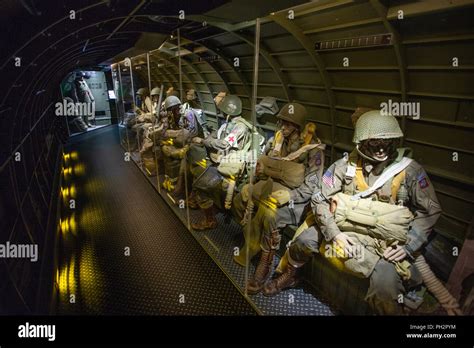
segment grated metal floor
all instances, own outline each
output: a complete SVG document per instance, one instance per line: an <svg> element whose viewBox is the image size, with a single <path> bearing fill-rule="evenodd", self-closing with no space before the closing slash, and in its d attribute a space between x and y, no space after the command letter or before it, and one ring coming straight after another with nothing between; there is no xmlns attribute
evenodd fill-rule
<svg viewBox="0 0 474 348"><path fill-rule="evenodd" d="M207 231L195 231L191 232L194 236L220 266L233 280L243 293L244 291L245 269L233 261L233 253L235 247L240 247L243 241L241 227L232 219L227 219L223 213L217 214L218 226L216 229ZM297 288L285 291L272 298L266 297L261 294L247 297L258 309L261 314L266 315L323 315L328 316L336 314L325 301L320 299L312 287L305 283L301 283ZM190 210L190 222L198 222L201 216L201 212L197 210ZM253 274L258 260L258 256L253 259L249 269L249 275ZM175 208L175 212L181 216L183 222L186 221L185 211ZM157 181L152 181L153 184Z"/></svg>
<svg viewBox="0 0 474 348"><path fill-rule="evenodd" d="M175 216L167 204L149 185L140 171L133 163L124 161L124 155L117 136L117 128L112 126L87 134L77 136L72 139L65 152L77 152L78 158L70 163L74 173L65 178L62 186L74 186L77 192L75 210L63 209L61 221L69 223L61 233L58 263L57 280L58 298L56 314L197 315L255 315L255 311Z"/></svg>

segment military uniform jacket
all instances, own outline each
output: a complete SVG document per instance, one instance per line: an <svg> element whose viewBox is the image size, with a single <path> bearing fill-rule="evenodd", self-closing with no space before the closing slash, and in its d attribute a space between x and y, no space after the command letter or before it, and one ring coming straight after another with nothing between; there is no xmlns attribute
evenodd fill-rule
<svg viewBox="0 0 474 348"><path fill-rule="evenodd" d="M229 122L222 124L218 131L211 134L205 139L203 143L209 151L214 152L220 151L223 152L228 152L232 150L240 150L244 148L247 142L251 140L251 125L240 116L231 119Z"/></svg>
<svg viewBox="0 0 474 348"><path fill-rule="evenodd" d="M155 115L153 102L151 101L150 97L147 96L142 102L141 107L136 109L141 113L137 116L137 122L144 123L151 123L155 122L156 117Z"/></svg>
<svg viewBox="0 0 474 348"><path fill-rule="evenodd" d="M183 129L187 129L189 133L188 137L190 138L195 137L201 137L204 135L203 132L202 127L201 127L193 110L189 108L184 110L184 114L181 118L179 122L179 126Z"/></svg>
<svg viewBox="0 0 474 348"><path fill-rule="evenodd" d="M330 211L330 201L333 196L340 192L352 194L359 192L354 182L355 178L351 178L346 175L349 162L353 165L360 160L362 164L364 179L370 187L382 173L389 163L384 163L375 168L369 161L362 159L355 149L348 158L339 159L326 170L321 180L320 189L316 191L312 198L313 211L322 233L327 241L331 240L340 232ZM414 219L410 224L407 243L405 247L409 254L418 250L425 243L430 232L441 214L441 209L433 187L424 169L416 161L412 161L405 169L405 184L408 194L408 201L406 205L414 215ZM390 197L391 191L391 179L372 195L379 197ZM407 149L398 149L399 154L396 160L400 160L403 156ZM388 202L394 204L393 200Z"/></svg>
<svg viewBox="0 0 474 348"><path fill-rule="evenodd" d="M163 125L162 138L170 138L174 139L174 143L179 147L183 147L192 138L197 136L202 135L202 130L199 125L196 117L193 112L189 109L183 114L177 122L173 116L169 116L163 121Z"/></svg>

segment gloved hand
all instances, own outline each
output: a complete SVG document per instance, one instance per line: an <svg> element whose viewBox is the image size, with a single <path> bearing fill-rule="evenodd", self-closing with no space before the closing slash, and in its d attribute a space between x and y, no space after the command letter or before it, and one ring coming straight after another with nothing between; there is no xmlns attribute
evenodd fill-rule
<svg viewBox="0 0 474 348"><path fill-rule="evenodd" d="M290 196L290 192L285 190L278 190L271 193L270 198L273 198L277 203L279 207L288 203L291 197Z"/></svg>
<svg viewBox="0 0 474 348"><path fill-rule="evenodd" d="M212 144L216 149L220 149L225 150L228 146L229 145L228 142L222 139L215 139Z"/></svg>
<svg viewBox="0 0 474 348"><path fill-rule="evenodd" d="M339 233L334 237L333 242L335 243L343 249L345 258L346 257L351 257L353 254L352 247L354 243L353 243L349 237L349 236L344 233Z"/></svg>
<svg viewBox="0 0 474 348"><path fill-rule="evenodd" d="M399 245L394 246L396 247L388 247L385 251L383 255L388 261L401 261L405 259L407 255L405 248Z"/></svg>
<svg viewBox="0 0 474 348"><path fill-rule="evenodd" d="M154 137L159 137L160 135L160 131L161 133L165 125L161 124L158 126L154 126L149 128L148 134L146 136L150 138L151 139L155 140Z"/></svg>

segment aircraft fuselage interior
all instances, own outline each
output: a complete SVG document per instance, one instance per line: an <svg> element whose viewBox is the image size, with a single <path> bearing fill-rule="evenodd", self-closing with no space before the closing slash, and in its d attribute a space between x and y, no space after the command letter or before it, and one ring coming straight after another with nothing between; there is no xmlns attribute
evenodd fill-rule
<svg viewBox="0 0 474 348"><path fill-rule="evenodd" d="M7 315L348 316L473 316L474 310L474 1L330 0L214 0L210 1L98 0L50 2L8 0L0 4L4 28L0 114L1 129L0 198L1 315Z"/></svg>

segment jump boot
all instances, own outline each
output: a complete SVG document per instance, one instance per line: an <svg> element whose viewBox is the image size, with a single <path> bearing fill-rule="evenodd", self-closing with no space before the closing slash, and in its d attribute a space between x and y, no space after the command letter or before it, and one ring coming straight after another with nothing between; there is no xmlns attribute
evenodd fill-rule
<svg viewBox="0 0 474 348"><path fill-rule="evenodd" d="M269 282L264 285L263 290L263 294L266 296L275 296L283 290L287 288L291 288L296 286L298 282L296 275L297 268L290 263L288 263L285 271L276 278Z"/></svg>
<svg viewBox="0 0 474 348"><path fill-rule="evenodd" d="M201 231L203 231L209 229L213 229L217 227L217 221L214 215L214 211L213 206L209 207L211 208L203 209L205 217L200 222L196 223L192 223L191 226L194 230Z"/></svg>
<svg viewBox="0 0 474 348"><path fill-rule="evenodd" d="M197 194L195 190L191 190L191 191L188 198L186 200L186 205L191 209L199 209L198 201L197 198Z"/></svg>
<svg viewBox="0 0 474 348"><path fill-rule="evenodd" d="M250 294L256 294L260 292L263 288L265 284L270 277L273 271L274 261L274 257L276 252L279 247L281 236L278 230L275 230L271 232L270 236L265 235L266 243L269 247L269 251L262 248L262 251L259 262L256 268L254 275L247 282L247 292Z"/></svg>

